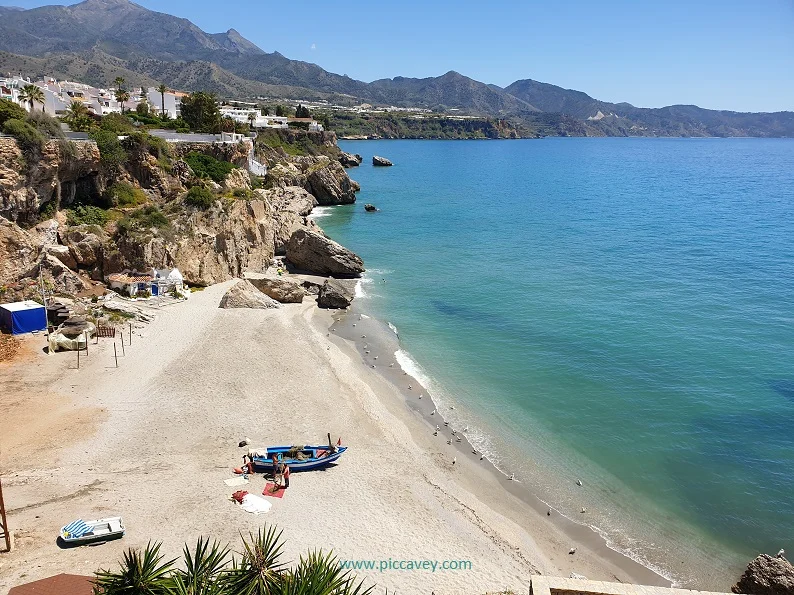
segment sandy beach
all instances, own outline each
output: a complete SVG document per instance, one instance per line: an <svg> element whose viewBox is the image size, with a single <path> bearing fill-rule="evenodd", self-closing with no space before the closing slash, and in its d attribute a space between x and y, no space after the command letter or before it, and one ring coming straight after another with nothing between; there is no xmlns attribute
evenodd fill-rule
<svg viewBox="0 0 794 595"><path fill-rule="evenodd" d="M112 339L101 339L77 369L74 353L44 354L44 337L27 337L16 360L0 364L0 470L15 547L11 554L0 554L0 592L17 584L63 572L90 574L99 567L114 567L125 549L160 540L167 557L178 557L184 544L206 535L239 547L239 535L273 522L284 531L287 559L294 560L311 548L332 549L341 560L418 560L471 562L471 568L441 571L413 570L357 571L369 583L400 592L475 593L512 589L525 593L532 573L569 577L572 572L594 579L667 585L664 579L605 547L591 531L573 526L526 500L477 456L434 436L424 408L406 405L405 390L363 357L349 320L338 321L340 336L327 330L334 325L333 313L317 310L312 299L275 310L222 310L217 305L231 281L194 293L188 301L163 307L152 322L137 329L115 368ZM268 514L255 516L244 512L228 498L235 489L224 484L246 452L237 443L246 436L256 445L323 443L327 433L350 447L337 465L328 470L293 474L290 489ZM77 518L95 518L121 514L127 526L126 538L96 547L60 549L56 543L59 527ZM260 494L265 482L260 473L244 489ZM389 353L380 355L385 368L394 358Z"/></svg>

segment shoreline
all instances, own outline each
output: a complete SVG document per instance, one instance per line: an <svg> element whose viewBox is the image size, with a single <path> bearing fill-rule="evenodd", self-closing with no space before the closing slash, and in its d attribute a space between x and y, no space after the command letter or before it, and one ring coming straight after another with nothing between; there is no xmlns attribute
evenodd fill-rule
<svg viewBox="0 0 794 595"><path fill-rule="evenodd" d="M138 329L118 368L112 367L112 341L100 341L77 371L68 353L49 356L36 347L40 337L26 339L26 357L2 367L0 390L15 386L18 396L7 420L18 430L13 444L3 444L2 472L15 550L0 557L0 586L5 587L62 572L86 574L116 565L125 549L162 540L164 554L174 557L200 534L237 546L240 534L272 522L285 531L287 558L294 560L309 547L332 548L340 558L470 559L474 569L465 573L357 573L382 588L449 593L484 592L508 587L525 589L533 573L567 577L573 572L595 579L655 583L653 575L625 571L579 543L576 555L567 554L572 542L541 515L501 486L494 469L486 470L459 452L455 466L433 437L419 411L406 407L402 393L376 370L364 366L355 345L327 330L336 324L332 312L316 309L313 298L272 311L218 309L218 302L231 281L192 295L189 301L165 307L151 323ZM245 514L227 501L231 490L221 482L239 462L238 440L247 435L260 445L319 439L328 431L351 447L339 464L327 471L295 474L290 491L264 518ZM121 513L128 529L126 538L97 547L60 550L55 543L58 527L75 518L98 518ZM54 409L73 411L83 419L99 411L92 425L62 441L62 423L56 418L32 428L17 423L28 405L43 399ZM253 477L251 490L260 489L261 478ZM307 516L306 510L324 511Z"/></svg>
<svg viewBox="0 0 794 595"><path fill-rule="evenodd" d="M457 458L458 463L467 463L464 469L466 487L479 496L493 498L495 490L502 491L507 498L516 499L515 503L502 502L514 514L510 517L529 532L533 523L543 522L551 530L559 533L554 549L566 541L578 550L573 556L569 554L564 565L569 566L572 572L597 580L609 580L664 587L676 586L674 581L655 569L610 546L606 538L591 526L578 522L562 513L517 478L514 482L508 479L509 475L481 453L473 454L474 447L459 428L454 433L462 437L460 441L453 437L454 424L445 425L446 418L421 380L404 369L397 352L402 352L397 332L391 324L373 317L357 307L355 300L349 311L334 315L334 324L328 328L332 333L349 343L350 348L355 350L364 365L370 367L374 365L377 372L403 399L402 405L419 423L412 430L414 440L421 443L427 435L434 439L423 445L433 453L440 451ZM606 572L591 576L582 571L575 570L583 548L587 550L589 560L584 564L593 570L594 563L603 562ZM531 512L532 520L523 518L527 508ZM433 436L435 426L439 426L438 436ZM389 342L390 334L395 340Z"/></svg>

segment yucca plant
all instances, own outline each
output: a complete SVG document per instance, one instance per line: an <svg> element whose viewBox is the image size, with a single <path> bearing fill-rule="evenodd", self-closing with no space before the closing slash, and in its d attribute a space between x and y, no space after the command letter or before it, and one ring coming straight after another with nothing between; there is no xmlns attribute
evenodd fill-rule
<svg viewBox="0 0 794 595"><path fill-rule="evenodd" d="M355 577L350 571L341 568L336 557L330 553L325 554L321 551L309 552L307 557L301 557L296 568L285 573L281 591L278 595L367 595L373 591L374 585L365 589L363 581L357 581Z"/></svg>
<svg viewBox="0 0 794 595"><path fill-rule="evenodd" d="M163 562L164 556L160 554L161 543L153 543L149 542L143 551L130 548L124 554L119 571L101 570L97 571L94 583L94 595L166 595L170 582L170 574L175 560Z"/></svg>
<svg viewBox="0 0 794 595"><path fill-rule="evenodd" d="M256 536L250 532L247 539L243 535L243 549L240 561L234 560L232 568L226 571L221 579L227 593L238 595L275 595L281 592L286 565L280 561L283 548L282 532L272 526L260 528Z"/></svg>
<svg viewBox="0 0 794 595"><path fill-rule="evenodd" d="M175 570L172 576L172 583L168 588L169 595L221 595L225 592L219 579L228 561L230 552L227 546L222 546L216 540L211 543L202 537L197 540L195 551L191 552L186 544L183 553L185 570Z"/></svg>

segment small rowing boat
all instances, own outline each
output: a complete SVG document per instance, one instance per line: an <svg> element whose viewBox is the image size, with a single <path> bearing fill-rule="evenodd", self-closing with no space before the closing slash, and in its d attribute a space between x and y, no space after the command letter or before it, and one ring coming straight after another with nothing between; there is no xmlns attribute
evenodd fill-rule
<svg viewBox="0 0 794 595"><path fill-rule="evenodd" d="M80 519L62 527L60 536L64 543L70 545L79 545L101 541L106 541L121 538L125 533L125 528L121 517L109 517L109 518L85 521Z"/></svg>
<svg viewBox="0 0 794 595"><path fill-rule="evenodd" d="M338 460L348 447L331 444L319 446L276 446L263 449L250 449L247 456L257 469L262 469L273 471L273 457L275 456L279 464L289 465L290 471L307 471L322 468Z"/></svg>

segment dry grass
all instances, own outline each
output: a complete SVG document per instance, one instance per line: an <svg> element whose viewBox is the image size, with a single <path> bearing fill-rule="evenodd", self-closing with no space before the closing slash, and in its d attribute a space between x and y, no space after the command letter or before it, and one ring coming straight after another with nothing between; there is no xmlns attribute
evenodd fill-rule
<svg viewBox="0 0 794 595"><path fill-rule="evenodd" d="M0 362L12 360L18 352L20 347L20 341L11 335L0 334Z"/></svg>

